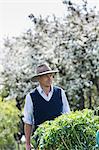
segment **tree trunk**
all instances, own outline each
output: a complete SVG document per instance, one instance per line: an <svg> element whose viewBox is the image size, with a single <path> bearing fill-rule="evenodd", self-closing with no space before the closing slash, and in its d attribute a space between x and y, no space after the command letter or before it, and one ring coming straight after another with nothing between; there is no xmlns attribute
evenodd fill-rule
<svg viewBox="0 0 99 150"><path fill-rule="evenodd" d="M79 106L80 110L84 109L85 107L85 106L84 93L82 89L80 89L80 93L79 94L81 99L80 100Z"/></svg>
<svg viewBox="0 0 99 150"><path fill-rule="evenodd" d="M91 96L92 98L91 88L88 93L89 105L89 109L92 109L92 100Z"/></svg>

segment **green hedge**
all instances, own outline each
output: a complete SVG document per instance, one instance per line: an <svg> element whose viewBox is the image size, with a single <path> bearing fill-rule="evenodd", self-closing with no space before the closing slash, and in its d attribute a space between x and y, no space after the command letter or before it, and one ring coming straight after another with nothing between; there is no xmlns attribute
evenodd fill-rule
<svg viewBox="0 0 99 150"><path fill-rule="evenodd" d="M96 132L99 128L99 118L98 116L94 116L94 114L92 110L84 109L86 110L80 111L72 112L69 114L65 114L60 116L53 121L47 121L39 126L35 132L32 139L32 143L34 146L34 147L39 149L40 150L93 150L94 146L95 148L96 140Z"/></svg>
<svg viewBox="0 0 99 150"><path fill-rule="evenodd" d="M15 145L16 145L14 137L14 133L18 132L17 131L17 125L19 121L19 116L18 118L19 112L15 105L16 105L14 100L6 101L2 101L0 98L0 150L15 150Z"/></svg>

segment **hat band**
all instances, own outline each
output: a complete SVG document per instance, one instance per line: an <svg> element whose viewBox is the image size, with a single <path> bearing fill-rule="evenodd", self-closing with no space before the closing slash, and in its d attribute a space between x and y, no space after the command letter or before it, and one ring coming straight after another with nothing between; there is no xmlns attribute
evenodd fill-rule
<svg viewBox="0 0 99 150"><path fill-rule="evenodd" d="M43 69L42 71L38 71L37 74L44 73L42 72L52 71L50 70L46 70L44 71Z"/></svg>

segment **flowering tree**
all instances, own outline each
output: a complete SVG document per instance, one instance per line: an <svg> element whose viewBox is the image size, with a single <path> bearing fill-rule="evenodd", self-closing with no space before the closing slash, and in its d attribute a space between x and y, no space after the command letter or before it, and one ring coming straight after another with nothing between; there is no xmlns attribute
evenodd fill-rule
<svg viewBox="0 0 99 150"><path fill-rule="evenodd" d="M66 64L68 60L66 62L63 58L61 63L63 64L62 71L62 76L64 73L64 77L62 79L63 85L65 85L65 88L69 97L73 96L72 98L76 99L77 102L78 99L78 108L79 106L82 110L85 106L85 100L86 98L88 102L89 100L89 108L93 107L92 106L92 100L94 96L94 101L95 99L94 94L93 94L96 88L97 93L95 96L97 95L96 102L95 100L94 103L95 104L99 102L99 97L98 93L99 89L99 18L99 14L94 11L96 10L88 10L87 7L87 2L84 2L84 4L81 8L79 5L79 7L75 5L70 2L64 1L65 4L67 4L69 13L66 19L65 34L64 39L65 37L65 43L61 44L62 48L60 49L64 49L64 53L63 55L65 59L66 57L66 51L69 51L68 56L70 59L71 64L69 65ZM64 84L64 79L66 82L66 84ZM74 103L76 103L75 102L71 101Z"/></svg>
<svg viewBox="0 0 99 150"><path fill-rule="evenodd" d="M9 90L8 95L13 96L19 100L26 95L27 91L35 85L29 81L34 73L37 65L46 61L53 67L58 67L59 73L57 83L63 87L66 91L67 96L70 102L71 106L82 109L87 106L91 108L93 104L92 103L93 100L95 106L98 104L99 92L98 94L99 88L99 19L98 21L99 14L94 10L88 10L86 1L82 6L78 6L74 4L69 1L64 1L67 7L68 13L64 18L58 18L54 16L48 16L44 19L41 15L37 18L32 14L29 15L29 17L33 23L33 29L28 30L28 31L19 37L10 39L5 41L4 50L3 48L4 54L4 58L2 61L3 67L4 69L2 73L2 77L5 83Z"/></svg>

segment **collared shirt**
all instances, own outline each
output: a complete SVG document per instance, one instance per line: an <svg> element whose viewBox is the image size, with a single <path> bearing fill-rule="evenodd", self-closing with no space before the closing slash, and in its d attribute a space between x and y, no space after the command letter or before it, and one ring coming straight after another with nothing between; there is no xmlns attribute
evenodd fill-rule
<svg viewBox="0 0 99 150"><path fill-rule="evenodd" d="M33 107L33 103L31 98L30 93L34 91L31 91L31 92L27 94L25 102L24 111L24 118L23 119L24 123L26 123L32 125L34 124ZM63 108L62 113L69 113L70 112L70 108L64 91L61 87L62 100L63 104ZM40 85L37 87L37 89L38 91L41 96L47 101L49 101L51 99L53 92L53 86L51 86L51 89L48 95L47 96L43 90Z"/></svg>

